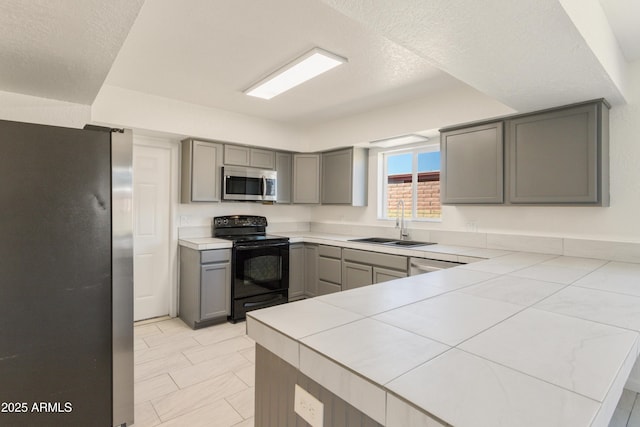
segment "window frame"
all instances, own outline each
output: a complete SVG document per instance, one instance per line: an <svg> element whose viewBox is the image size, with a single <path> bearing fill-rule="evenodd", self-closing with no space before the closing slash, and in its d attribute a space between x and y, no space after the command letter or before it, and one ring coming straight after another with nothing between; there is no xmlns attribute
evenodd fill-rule
<svg viewBox="0 0 640 427"><path fill-rule="evenodd" d="M378 220L395 220L396 217L386 217L388 198L388 166L387 157L390 155L412 154L411 189L411 217L405 217L405 220L423 222L442 222L442 209L441 209L439 218L429 218L417 217L418 201L417 197L418 185L418 156L423 153L436 152L440 152L440 144L422 144L416 145L386 149L383 149L378 152L378 191L381 196L378 202Z"/></svg>

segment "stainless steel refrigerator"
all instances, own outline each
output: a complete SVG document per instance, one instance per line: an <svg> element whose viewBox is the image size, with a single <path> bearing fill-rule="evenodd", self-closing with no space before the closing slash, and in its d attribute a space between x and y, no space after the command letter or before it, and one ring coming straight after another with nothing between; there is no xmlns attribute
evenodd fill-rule
<svg viewBox="0 0 640 427"><path fill-rule="evenodd" d="M130 131L95 128L75 129L5 121L0 121L0 426L112 426L133 423L133 282L131 197L132 193L132 137Z"/></svg>

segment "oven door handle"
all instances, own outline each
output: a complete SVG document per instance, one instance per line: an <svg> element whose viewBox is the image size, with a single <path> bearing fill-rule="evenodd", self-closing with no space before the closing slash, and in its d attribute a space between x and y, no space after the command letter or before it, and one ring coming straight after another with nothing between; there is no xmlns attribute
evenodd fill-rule
<svg viewBox="0 0 640 427"><path fill-rule="evenodd" d="M262 196L265 197L266 197L267 187L267 180L265 176L262 176Z"/></svg>

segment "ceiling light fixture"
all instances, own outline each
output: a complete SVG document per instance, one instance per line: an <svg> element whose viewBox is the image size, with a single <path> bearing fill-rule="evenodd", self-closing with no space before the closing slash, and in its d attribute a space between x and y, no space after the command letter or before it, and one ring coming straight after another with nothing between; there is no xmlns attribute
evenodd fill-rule
<svg viewBox="0 0 640 427"><path fill-rule="evenodd" d="M247 95L266 99L270 99L296 86L344 63L347 62L347 59L334 54L319 48L314 48L300 57L291 62L244 91Z"/></svg>
<svg viewBox="0 0 640 427"><path fill-rule="evenodd" d="M391 147L421 142L425 142L429 140L429 138L425 136L417 134L409 134L388 138L372 141L368 144L374 145L380 147Z"/></svg>

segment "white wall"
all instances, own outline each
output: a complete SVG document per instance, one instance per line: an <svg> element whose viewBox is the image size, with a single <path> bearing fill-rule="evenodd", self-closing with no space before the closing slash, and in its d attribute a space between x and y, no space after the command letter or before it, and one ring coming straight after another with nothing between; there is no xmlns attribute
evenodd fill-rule
<svg viewBox="0 0 640 427"><path fill-rule="evenodd" d="M81 128L91 120L91 107L87 105L78 104L31 96L14 93L0 91L0 119L66 127Z"/></svg>
<svg viewBox="0 0 640 427"><path fill-rule="evenodd" d="M630 102L626 105L614 107L610 113L610 165L611 207L537 207L511 206L444 206L442 222L415 222L410 224L409 228L484 232L548 236L555 236L640 242L640 155L640 60L630 66ZM393 222L377 220L377 156L373 150L370 154L369 206L364 208L324 206L313 208L311 218L314 222L391 226ZM369 120L361 115L353 122L346 121L340 125L347 130L345 140L353 140L356 126L361 126ZM392 124L388 126L396 134L409 132L413 129ZM369 116L373 124L378 115L376 111ZM353 130L349 129L349 123L353 123ZM466 104L459 107L463 110L467 108ZM314 138L322 132L314 132Z"/></svg>
<svg viewBox="0 0 640 427"><path fill-rule="evenodd" d="M512 109L466 85L461 84L451 88L445 88L427 97L349 117L332 121L307 128L311 151L365 143L376 140L411 133L438 129L445 126L509 114L515 112Z"/></svg>
<svg viewBox="0 0 640 427"><path fill-rule="evenodd" d="M175 136L179 139L186 136L244 144L269 147L276 149L296 151L305 151L309 146L304 134L295 129L273 121L213 108L205 107L108 85L104 85L92 106L92 120L96 123L114 125L141 130L148 130Z"/></svg>

